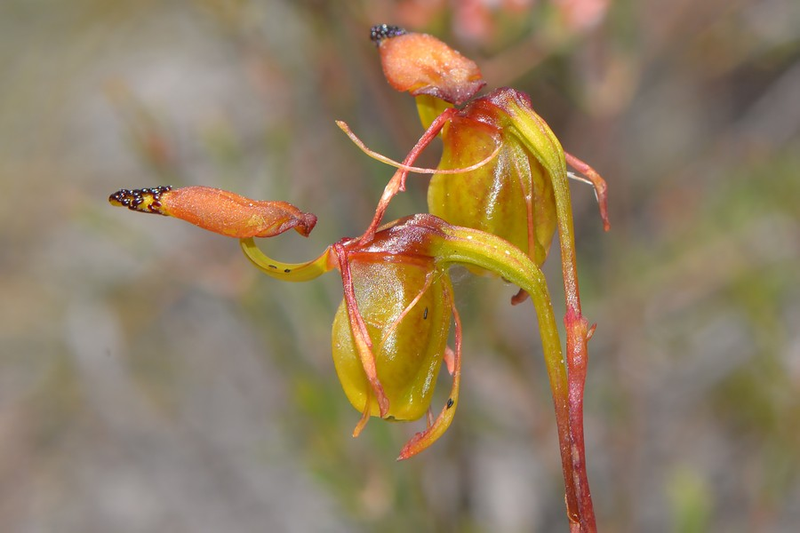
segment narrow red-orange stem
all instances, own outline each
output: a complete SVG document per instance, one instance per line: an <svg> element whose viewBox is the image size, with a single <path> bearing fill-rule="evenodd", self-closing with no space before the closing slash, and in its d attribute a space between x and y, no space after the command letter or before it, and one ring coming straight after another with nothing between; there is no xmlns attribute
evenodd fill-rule
<svg viewBox="0 0 800 533"><path fill-rule="evenodd" d="M596 523L588 480L585 450L583 411L584 390L587 371L587 340L588 326L587 322L580 314L580 307L579 298L577 304L577 315L574 308L567 310L565 317L565 326L567 334L567 362L568 370L569 422L571 437L571 455L573 484L582 533L596 533Z"/></svg>
<svg viewBox="0 0 800 533"><path fill-rule="evenodd" d="M567 336L566 362L567 374L567 396L560 399L561 391L553 390L557 418L561 418L564 414L559 409L559 399L568 403L568 430L566 436L561 429L563 422L559 420L559 435L563 461L569 463L569 467L564 467L567 510L570 521L579 525L581 533L596 533L595 517L587 478L583 426L583 395L587 366L587 325L581 313L570 190L567 182L566 159L560 144L543 119L533 112L528 102L515 93L508 91L499 95L504 98L497 101L509 108L514 126L520 137L551 171L556 207L556 215L561 255L566 307L565 321ZM570 156L570 162L583 163ZM581 169L587 169L588 165L583 164Z"/></svg>
<svg viewBox="0 0 800 533"><path fill-rule="evenodd" d="M568 382L568 391L571 475L571 479L567 481L568 501L571 492L576 504L577 519L581 533L596 533L596 523L588 480L585 452L583 421L583 400L588 361L587 341L588 325L581 312L574 243L573 225L570 212L568 217L559 216L559 229L566 305L565 324L567 341L566 358Z"/></svg>

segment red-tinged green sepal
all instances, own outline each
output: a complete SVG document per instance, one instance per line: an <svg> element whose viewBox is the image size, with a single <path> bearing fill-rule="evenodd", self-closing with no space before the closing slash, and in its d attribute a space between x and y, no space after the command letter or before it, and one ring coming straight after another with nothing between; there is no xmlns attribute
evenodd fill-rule
<svg viewBox="0 0 800 533"><path fill-rule="evenodd" d="M589 165L569 154L566 154L556 136L547 124L533 109L529 97L525 94L512 89L504 88L494 92L474 102L482 108L475 113L476 118L486 119L494 114L496 124L504 128L506 132L529 151L547 173L547 177L551 183L554 197L557 223L561 239L571 238L572 228L572 212L568 180L570 176L591 184L595 190L605 231L610 228L607 209L606 183ZM567 170L567 162L586 177L571 175ZM494 113L490 111L492 107L496 109Z"/></svg>
<svg viewBox="0 0 800 533"><path fill-rule="evenodd" d="M540 266L545 260L555 232L556 224L555 202L549 169L543 166L535 155L504 127L504 113L484 97L472 102L451 120L443 132L443 153L439 168L445 170L464 167L472 161L483 159L499 146L499 153L491 162L477 169L454 176L438 173L432 178L428 191L429 211L453 224L482 230L500 236L525 252Z"/></svg>
<svg viewBox="0 0 800 533"><path fill-rule="evenodd" d="M417 433L404 445L397 459L404 460L414 456L430 446L443 435L452 423L458 404L460 391L461 373L462 333L460 317L452 300L451 307L455 324L455 350L451 353L448 349L445 353L445 360L453 381L448 399L435 421L427 427L425 431Z"/></svg>
<svg viewBox="0 0 800 533"><path fill-rule="evenodd" d="M270 237L278 235L290 229L294 229L303 236L308 236L318 220L315 215L303 212L291 204L280 201L263 201L253 200L228 191L202 186L192 186L180 188L162 187L135 189L122 189L108 197L111 205L127 207L135 211L171 216L191 223L209 231L234 238Z"/></svg>
<svg viewBox="0 0 800 533"><path fill-rule="evenodd" d="M605 229L609 229L605 182L591 167L565 152L557 138L542 118L533 111L529 96L506 87L472 101L451 118L442 131L444 149L439 168L443 170L462 167L476 158L480 160L487 151L500 147L499 153L490 163L460 175L455 179L443 174L434 175L428 193L429 211L453 224L484 230L506 239L524 251L540 266L545 260L557 228L561 237L562 259L571 260L574 250L570 196L567 178L571 176L594 185ZM585 178L567 173L566 162L584 174ZM518 304L525 297L522 292L511 301Z"/></svg>
<svg viewBox="0 0 800 533"><path fill-rule="evenodd" d="M364 416L355 433L359 432L368 417L375 416L402 421L417 420L428 411L440 367L445 353L451 313L451 287L446 273L436 268L433 259L366 251L349 251L342 247L341 252L344 298L335 317L332 335L333 357L338 376L349 401Z"/></svg>

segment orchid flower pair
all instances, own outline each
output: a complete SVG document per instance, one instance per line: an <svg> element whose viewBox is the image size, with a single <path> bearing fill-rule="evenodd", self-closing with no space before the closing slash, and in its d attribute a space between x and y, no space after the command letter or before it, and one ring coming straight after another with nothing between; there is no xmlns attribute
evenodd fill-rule
<svg viewBox="0 0 800 533"><path fill-rule="evenodd" d="M370 417L410 421L427 416L427 427L404 446L398 459L407 459L433 444L450 426L458 404L462 358L461 325L448 272L451 265L465 265L474 272L495 274L521 288L511 303L522 303L529 295L535 305L555 407L566 488L567 513L575 531L595 531L594 518L585 467L582 404L587 359L586 344L593 331L581 315L568 176L593 184L606 230L608 226L605 183L592 168L564 151L551 129L533 110L529 96L509 88L499 89L480 97L474 97L485 84L476 64L434 37L405 31L395 26L379 25L371 29L371 37L378 47L386 79L395 89L413 94L425 132L403 162L395 162L368 149L344 122L337 123L365 153L397 168L380 199L373 219L361 237L345 238L327 247L317 259L301 264L282 263L265 255L255 244L254 237L270 237L292 229L307 237L316 223L316 217L285 202L251 200L226 191L204 187L123 189L110 196L111 204L183 219L211 231L240 239L242 250L254 265L269 276L287 281L308 281L334 269L341 273L344 297L333 321L332 348L336 371L349 402L362 414L353 434L358 436ZM546 282L541 270L556 230L559 234L567 307L567 350L564 358ZM428 191L429 214L417 214L381 226L384 214L392 198L403 189L409 172L433 174ZM451 391L437 417L430 410L434 387L443 361L452 378ZM439 135L445 148L437 170L412 166L421 152ZM455 327L453 348L447 347L451 324ZM567 172L567 162L583 176Z"/></svg>

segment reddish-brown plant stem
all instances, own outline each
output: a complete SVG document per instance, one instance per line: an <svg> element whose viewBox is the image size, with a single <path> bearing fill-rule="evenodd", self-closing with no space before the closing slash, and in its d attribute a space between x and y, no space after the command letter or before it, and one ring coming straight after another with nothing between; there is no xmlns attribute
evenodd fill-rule
<svg viewBox="0 0 800 533"><path fill-rule="evenodd" d="M555 136L544 121L522 102L515 98L508 98L503 102L511 111L513 126L522 142L550 169L556 205L556 216L561 255L566 307L565 322L567 341L567 347L565 356L567 369L568 435L559 434L560 438L566 439L570 468L564 468L568 512L571 522L578 524L580 533L596 533L596 524L586 468L583 422L583 396L587 365L587 323L582 316L577 271L571 201L564 152ZM561 448L563 454L565 443L562 439ZM559 392L553 389L554 400ZM557 407L557 416L561 416Z"/></svg>
<svg viewBox="0 0 800 533"><path fill-rule="evenodd" d="M558 223L566 304L565 325L567 342L566 357L567 369L570 439L570 452L572 467L572 486L577 504L578 519L582 533L596 533L596 523L588 480L583 423L583 401L588 362L587 340L588 324L581 311L574 241L574 231L571 213L569 192L566 188L561 202L557 197Z"/></svg>
<svg viewBox="0 0 800 533"><path fill-rule="evenodd" d="M581 316L572 314L568 309L565 319L565 325L567 332L567 346L569 409L571 441L571 451L573 486L576 496L582 531L592 533L596 531L596 526L592 500L589 486L585 456L585 444L583 422L583 405L584 391L587 369L587 348L586 344L587 330L587 321Z"/></svg>

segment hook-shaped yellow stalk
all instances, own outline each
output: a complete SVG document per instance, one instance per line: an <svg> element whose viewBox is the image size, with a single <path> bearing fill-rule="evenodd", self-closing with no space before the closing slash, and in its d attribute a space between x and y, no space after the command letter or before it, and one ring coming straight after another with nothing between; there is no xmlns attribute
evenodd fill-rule
<svg viewBox="0 0 800 533"><path fill-rule="evenodd" d="M255 243L253 238L240 239L240 245L246 257L260 270L270 276L284 281L303 282L314 279L335 268L336 264L331 260L329 247L318 257L311 261L303 263L286 263L274 260L262 252Z"/></svg>

